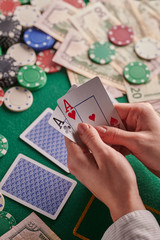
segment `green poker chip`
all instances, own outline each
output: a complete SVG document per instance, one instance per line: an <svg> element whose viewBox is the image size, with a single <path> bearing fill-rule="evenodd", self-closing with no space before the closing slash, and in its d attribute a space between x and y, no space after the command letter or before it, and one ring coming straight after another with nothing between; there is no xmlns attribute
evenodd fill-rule
<svg viewBox="0 0 160 240"><path fill-rule="evenodd" d="M2 135L0 133L0 159L2 157L7 153L8 149L8 142L6 138Z"/></svg>
<svg viewBox="0 0 160 240"><path fill-rule="evenodd" d="M2 49L0 45L0 57L2 54Z"/></svg>
<svg viewBox="0 0 160 240"><path fill-rule="evenodd" d="M123 73L126 80L131 83L134 84L143 84L147 82L149 80L150 76L150 71L148 67L144 63L136 61L137 62L132 62L125 66L124 69Z"/></svg>
<svg viewBox="0 0 160 240"><path fill-rule="evenodd" d="M0 214L0 236L1 236L7 232L12 229L12 227L16 225L16 221L14 217L10 214L4 211L1 211Z"/></svg>
<svg viewBox="0 0 160 240"><path fill-rule="evenodd" d="M115 47L109 42L95 42L95 43L91 45L88 51L89 58L94 62L100 64L106 64L112 61L115 57Z"/></svg>
<svg viewBox="0 0 160 240"><path fill-rule="evenodd" d="M25 4L30 4L30 0L19 0L22 5Z"/></svg>
<svg viewBox="0 0 160 240"><path fill-rule="evenodd" d="M47 80L47 76L45 72L39 67L35 65L27 65L23 67L18 71L17 78L18 81L21 86L27 88L32 91L37 90L38 90L44 86L46 84Z"/></svg>

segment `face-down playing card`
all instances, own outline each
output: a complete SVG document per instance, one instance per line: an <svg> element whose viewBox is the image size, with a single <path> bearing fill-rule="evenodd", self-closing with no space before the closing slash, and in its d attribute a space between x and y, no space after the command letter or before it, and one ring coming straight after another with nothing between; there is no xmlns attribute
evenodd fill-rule
<svg viewBox="0 0 160 240"><path fill-rule="evenodd" d="M3 194L16 201L44 215L54 220L55 220L65 204L72 192L76 185L76 181L73 180L59 173L54 171L22 154L19 154L2 180L0 186L0 190Z"/></svg>
<svg viewBox="0 0 160 240"><path fill-rule="evenodd" d="M123 124L107 93L100 80L97 76L79 87L68 93L57 101L58 104L65 116L68 120L71 126L73 127L74 131L77 131L77 127L78 123L84 122L89 124L93 126L102 125L109 125L123 129L125 129Z"/></svg>
<svg viewBox="0 0 160 240"><path fill-rule="evenodd" d="M52 126L48 123L48 122L51 117L53 113L53 109L48 108L20 135L20 138L34 148L60 167L64 170L68 172L69 172L67 164L67 151L65 143L64 136Z"/></svg>

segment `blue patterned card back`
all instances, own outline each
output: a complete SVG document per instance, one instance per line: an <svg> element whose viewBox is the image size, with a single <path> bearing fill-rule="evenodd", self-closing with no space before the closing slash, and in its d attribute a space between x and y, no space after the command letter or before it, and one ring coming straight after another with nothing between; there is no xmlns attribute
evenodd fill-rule
<svg viewBox="0 0 160 240"><path fill-rule="evenodd" d="M1 182L1 190L3 194L31 208L51 218L51 219L55 219L58 215L76 185L75 181L56 172L25 156L26 155L19 154L9 170Z"/></svg>
<svg viewBox="0 0 160 240"><path fill-rule="evenodd" d="M61 133L51 126L48 122L53 113L53 109L48 108L20 135L20 138L26 142L38 151L55 163L64 170L68 172L69 172L67 165L67 150L65 144L64 137Z"/></svg>

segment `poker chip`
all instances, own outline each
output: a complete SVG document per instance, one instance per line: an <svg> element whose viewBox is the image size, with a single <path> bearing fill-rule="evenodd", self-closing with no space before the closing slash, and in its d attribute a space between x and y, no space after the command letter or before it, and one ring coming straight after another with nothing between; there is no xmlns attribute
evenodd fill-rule
<svg viewBox="0 0 160 240"><path fill-rule="evenodd" d="M112 61L115 57L115 48L111 43L107 42L95 42L95 43L91 45L88 51L89 56L92 61L99 64L106 64Z"/></svg>
<svg viewBox="0 0 160 240"><path fill-rule="evenodd" d="M146 65L144 63L140 62L132 62L125 66L123 73L125 78L128 82L129 82L133 84L141 84L145 83L149 80L150 76L150 71Z"/></svg>
<svg viewBox="0 0 160 240"><path fill-rule="evenodd" d="M0 133L0 159L2 157L7 153L8 149L8 142L6 138L2 135Z"/></svg>
<svg viewBox="0 0 160 240"><path fill-rule="evenodd" d="M0 214L0 227L1 225L0 230L0 236L1 236L10 230L16 225L16 221L14 217L9 213L4 211L1 211Z"/></svg>
<svg viewBox="0 0 160 240"><path fill-rule="evenodd" d="M35 91L33 90L38 90L44 86L46 84L47 78L46 74L42 69L35 65L31 66L28 65L23 67L18 71L17 77L19 84L24 87L29 89L30 90Z"/></svg>
<svg viewBox="0 0 160 240"><path fill-rule="evenodd" d="M42 0L31 0L31 5L35 7L40 11L42 11L42 12L46 10L48 6L52 3L52 0L44 0L46 1Z"/></svg>
<svg viewBox="0 0 160 240"><path fill-rule="evenodd" d="M40 16L41 15L38 9L32 6L28 5L22 5L24 6L20 6L16 8L14 15L18 19L20 23L24 28L29 27L33 27Z"/></svg>
<svg viewBox="0 0 160 240"><path fill-rule="evenodd" d="M7 55L13 58L14 60L15 58L16 64L17 66L32 65L35 63L36 59L36 55L34 50L30 47L23 43L17 43L10 47L7 51Z"/></svg>
<svg viewBox="0 0 160 240"><path fill-rule="evenodd" d="M3 211L5 205L5 201L3 196L1 192L0 195L0 212Z"/></svg>
<svg viewBox="0 0 160 240"><path fill-rule="evenodd" d="M20 40L22 30L22 26L21 26L19 21L14 17L12 16L8 16L0 15L0 46L5 49L7 49L12 45L16 43Z"/></svg>
<svg viewBox="0 0 160 240"><path fill-rule="evenodd" d="M136 43L135 47L135 51L139 57L144 58L142 59L150 60L156 58L160 55L160 42L159 42L156 40L152 38L148 37L141 39Z"/></svg>
<svg viewBox="0 0 160 240"><path fill-rule="evenodd" d="M30 2L30 0L19 0L22 5L25 4L29 4Z"/></svg>
<svg viewBox="0 0 160 240"><path fill-rule="evenodd" d="M49 49L44 51L43 51L39 53L38 53L36 61L36 65L38 65L43 70L48 73L54 73L61 70L62 67L58 64L52 61L53 57L55 54L55 50Z"/></svg>
<svg viewBox="0 0 160 240"><path fill-rule="evenodd" d="M133 41L134 35L134 34L131 28L125 25L118 25L111 27L108 33L108 37L110 41L116 45L120 46L124 46L129 44Z"/></svg>
<svg viewBox="0 0 160 240"><path fill-rule="evenodd" d="M24 34L24 42L31 47L37 51L40 51L48 49L52 47L55 41L56 40L49 35L38 29L34 28L30 28L26 30Z"/></svg>
<svg viewBox="0 0 160 240"><path fill-rule="evenodd" d="M0 86L0 106L2 106L4 99L4 92L2 88Z"/></svg>
<svg viewBox="0 0 160 240"><path fill-rule="evenodd" d="M72 5L77 8L84 8L85 6L85 2L82 0L63 0L66 2Z"/></svg>
<svg viewBox="0 0 160 240"><path fill-rule="evenodd" d="M29 90L22 87L16 86L11 88L6 91L5 96L4 103L7 108L12 111L16 112L20 112L26 110L32 105L33 101L33 96L31 92Z"/></svg>
<svg viewBox="0 0 160 240"><path fill-rule="evenodd" d="M17 80L17 75L16 77L18 70L18 66L16 66L16 63L14 59L6 55L2 55L1 57L0 55L0 87L9 87L13 85Z"/></svg>
<svg viewBox="0 0 160 240"><path fill-rule="evenodd" d="M0 3L0 10L3 15L7 16L11 16L13 15L16 8L22 4L18 1L20 0L1 0Z"/></svg>

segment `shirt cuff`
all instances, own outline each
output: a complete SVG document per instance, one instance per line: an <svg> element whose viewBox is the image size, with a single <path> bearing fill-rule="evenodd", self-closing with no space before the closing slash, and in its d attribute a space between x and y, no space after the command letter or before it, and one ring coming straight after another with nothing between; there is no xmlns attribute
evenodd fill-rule
<svg viewBox="0 0 160 240"><path fill-rule="evenodd" d="M132 212L125 215L120 218L110 226L104 234L102 238L102 240L135 240L139 239L152 240L160 240L160 228L158 223L154 217L149 211L145 210L138 210L133 212Z"/></svg>

